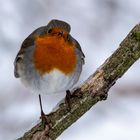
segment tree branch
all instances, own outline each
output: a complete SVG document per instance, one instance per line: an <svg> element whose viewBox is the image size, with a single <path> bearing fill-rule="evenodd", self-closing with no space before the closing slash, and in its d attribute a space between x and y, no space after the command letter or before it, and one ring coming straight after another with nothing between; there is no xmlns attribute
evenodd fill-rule
<svg viewBox="0 0 140 140"><path fill-rule="evenodd" d="M88 78L75 92L73 89L72 93L76 95L72 98L71 99L71 112L67 112L67 107L64 101L63 101L55 111L50 114L48 114L48 118L51 123L50 122L52 130L46 125L45 130L42 126L41 123L40 123L35 126L30 130L24 134L25 135L17 140L54 140L67 128L77 120L85 113L95 104L99 101L106 99L107 95L107 93L111 87L115 84L116 80L120 78L140 56L140 24L139 24L137 25L136 25L122 42L117 50L105 61L103 65L98 68L95 73Z"/></svg>

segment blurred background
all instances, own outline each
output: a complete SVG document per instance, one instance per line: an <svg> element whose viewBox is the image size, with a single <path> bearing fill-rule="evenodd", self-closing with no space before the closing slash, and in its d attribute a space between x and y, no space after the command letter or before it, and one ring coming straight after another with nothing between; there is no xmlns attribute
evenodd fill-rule
<svg viewBox="0 0 140 140"><path fill-rule="evenodd" d="M55 18L66 21L72 26L71 35L78 40L81 45L86 57L86 61L81 78L78 84L87 79L105 60L108 57L116 50L120 43L134 26L140 22L140 1L136 0L68 0L29 0L20 1L22 0L1 0L0 3L0 62L0 134L0 140L14 140L22 135L26 131L39 122L40 111L38 99L38 96L30 94L28 90L21 84L20 80L15 78L13 74L14 67L13 64L14 60L23 40L34 30L39 27L47 24L50 20ZM139 70L140 66L140 61L137 61L113 87L109 92L109 95L107 100L97 104L61 135L57 140L94 140L136 140L140 139L140 82L140 74ZM65 96L65 92L61 95L43 96L43 101L44 109L46 113L50 112L55 105Z"/></svg>

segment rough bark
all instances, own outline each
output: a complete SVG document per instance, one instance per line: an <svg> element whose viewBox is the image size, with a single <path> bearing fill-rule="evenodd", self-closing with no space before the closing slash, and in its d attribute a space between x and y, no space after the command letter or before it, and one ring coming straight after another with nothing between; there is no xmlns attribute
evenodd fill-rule
<svg viewBox="0 0 140 140"><path fill-rule="evenodd" d="M89 77L75 92L75 90L71 91L76 95L71 98L71 110L69 113L67 110L67 106L64 102L60 103L59 107L53 112L50 114L48 114L48 118L50 122L51 128L50 130L47 124L45 128L43 128L41 123L40 123L35 126L30 130L27 132L20 138L17 140L55 140L60 134L77 120L85 113L95 104L99 101L104 100L107 98L107 94L109 90L116 82L130 67L140 56L140 23L133 28L127 36L121 43L119 47L104 63L104 64L99 67L94 74Z"/></svg>

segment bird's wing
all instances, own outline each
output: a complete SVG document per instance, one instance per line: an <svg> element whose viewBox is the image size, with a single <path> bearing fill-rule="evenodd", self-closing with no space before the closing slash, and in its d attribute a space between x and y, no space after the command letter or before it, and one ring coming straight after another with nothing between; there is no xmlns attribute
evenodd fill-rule
<svg viewBox="0 0 140 140"><path fill-rule="evenodd" d="M74 47L75 45L78 50L79 50L83 64L85 64L85 56L82 50L80 45L76 39L75 39L70 35L69 34L69 39L72 40L70 41L74 43Z"/></svg>
<svg viewBox="0 0 140 140"><path fill-rule="evenodd" d="M77 43L79 42L75 40L76 42L76 46L77 48L80 52L81 54L81 58L84 65L85 63L85 56L83 52L79 43Z"/></svg>
<svg viewBox="0 0 140 140"><path fill-rule="evenodd" d="M14 64L14 74L16 78L19 78L20 76L18 72L18 64L23 62L23 60L25 49L29 47L34 45L34 43L35 37L40 35L45 34L46 30L43 29L47 27L45 26L41 26L43 27L40 27L34 31L24 40L18 53L15 59Z"/></svg>
<svg viewBox="0 0 140 140"><path fill-rule="evenodd" d="M23 61L24 53L26 48L32 46L34 43L34 41L32 37L27 37L22 44L20 49L15 59L14 64L14 74L16 78L19 78L20 76L18 72L18 64L22 63Z"/></svg>

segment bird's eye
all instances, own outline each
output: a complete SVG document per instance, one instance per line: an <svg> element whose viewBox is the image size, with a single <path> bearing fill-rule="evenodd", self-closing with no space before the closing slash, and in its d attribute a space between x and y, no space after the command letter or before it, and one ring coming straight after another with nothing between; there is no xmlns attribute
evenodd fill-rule
<svg viewBox="0 0 140 140"><path fill-rule="evenodd" d="M51 33L52 31L52 29L50 29L49 28L48 33Z"/></svg>

